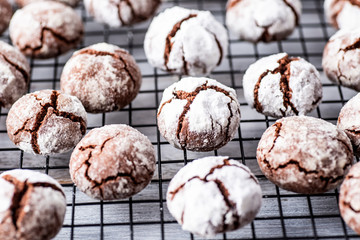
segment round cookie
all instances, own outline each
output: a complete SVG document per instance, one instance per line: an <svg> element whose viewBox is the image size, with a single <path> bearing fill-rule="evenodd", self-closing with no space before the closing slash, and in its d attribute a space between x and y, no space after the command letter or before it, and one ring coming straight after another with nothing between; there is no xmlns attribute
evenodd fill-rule
<svg viewBox="0 0 360 240"><path fill-rule="evenodd" d="M76 147L71 156L70 163L70 174L73 181L79 189L88 195L93 198L104 200L110 200L127 198L139 192L149 184L154 173L156 164L155 151L149 139L134 128L126 125L109 125L91 130L79 143Z"/></svg>
<svg viewBox="0 0 360 240"><path fill-rule="evenodd" d="M359 69L360 65L360 28L349 31L345 30L339 30L336 34L332 36L326 45L323 54L322 65L325 72L330 81L334 82L336 84L351 88L357 91L360 91L360 73Z"/></svg>
<svg viewBox="0 0 360 240"><path fill-rule="evenodd" d="M54 90L41 90L26 95L19 99L11 108L8 114L6 122L7 130L8 135L11 141L24 151L29 153L45 155L49 155L66 152L72 149L82 138L86 131L87 115L85 110L81 103L76 97L61 93Z"/></svg>
<svg viewBox="0 0 360 240"><path fill-rule="evenodd" d="M27 92L28 86L30 79L30 67L25 57L17 49L6 43L0 40L0 107L10 108L14 102Z"/></svg>
<svg viewBox="0 0 360 240"><path fill-rule="evenodd" d="M248 68L243 78L244 95L248 104L259 112L267 116L278 118L286 116L299 115L304 115L316 108L320 104L322 97L322 86L319 73L314 66L303 59L299 57L290 57L285 53L281 53L265 57L257 61Z"/></svg>
<svg viewBox="0 0 360 240"><path fill-rule="evenodd" d="M268 179L278 186L286 190L306 194L311 194L322 193L334 189L340 184L351 165L353 160L353 152L351 143L345 133L334 125L321 119L303 116L294 116L281 119L267 129L260 139L257 150L257 160L261 170Z"/></svg>
<svg viewBox="0 0 360 240"><path fill-rule="evenodd" d="M73 55L64 67L61 77L60 85L63 92L72 95L77 96L83 104L87 112L96 113L113 111L121 109L130 103L138 94L142 80L140 70L134 58L125 50L113 45L105 43L99 43L77 51Z"/></svg>
<svg viewBox="0 0 360 240"><path fill-rule="evenodd" d="M266 42L280 40L284 39L292 33L295 27L299 24L302 6L300 0L229 0L227 4L226 19L226 24L231 33L240 39L241 39L253 42L257 42L261 41Z"/></svg>
<svg viewBox="0 0 360 240"><path fill-rule="evenodd" d="M72 7L76 7L81 0L47 0L50 1L56 1L67 5ZM23 7L26 5L30 4L34 2L42 1L46 1L44 0L15 0L15 2L18 6L22 8Z"/></svg>
<svg viewBox="0 0 360 240"><path fill-rule="evenodd" d="M346 29L354 29L359 27L360 17L360 1L356 0L325 0L324 5L324 9L326 18L328 22L332 24L335 28Z"/></svg>
<svg viewBox="0 0 360 240"><path fill-rule="evenodd" d="M226 29L214 17L209 11L203 11L191 10L179 7L173 7L166 10L154 18L146 34L144 42L144 48L146 56L150 64L167 72L192 76L207 75L217 66L220 65L224 57L227 53L228 43L228 39Z"/></svg>
<svg viewBox="0 0 360 240"><path fill-rule="evenodd" d="M0 176L0 239L5 240L51 240L60 230L65 217L66 205L66 197L60 184L52 178L45 174L28 170L10 170L12 171L3 172Z"/></svg>
<svg viewBox="0 0 360 240"><path fill-rule="evenodd" d="M0 34L2 34L8 27L10 20L12 16L12 8L8 0L0 0Z"/></svg>
<svg viewBox="0 0 360 240"><path fill-rule="evenodd" d="M344 220L349 227L359 234L360 234L360 193L360 163L356 163L350 170L342 184L340 189L339 202L339 207L341 215Z"/></svg>
<svg viewBox="0 0 360 240"><path fill-rule="evenodd" d="M337 127L345 132L351 141L353 146L353 148L355 155L359 156L360 154L360 99L360 94L357 94L344 105L340 112L337 124Z"/></svg>
<svg viewBox="0 0 360 240"><path fill-rule="evenodd" d="M94 17L96 21L107 24L112 27L126 26L145 21L154 15L162 0L125 0L127 1L119 0L84 0L84 4L87 11L90 15Z"/></svg>
<svg viewBox="0 0 360 240"><path fill-rule="evenodd" d="M158 127L161 134L168 142L176 148L202 152L216 150L228 143L234 136L240 124L240 106L234 89L227 87L213 79L188 77L181 80L173 84L165 89L157 114Z"/></svg>
<svg viewBox="0 0 360 240"><path fill-rule="evenodd" d="M36 58L49 58L58 56L77 46L83 38L83 25L81 19L72 8L60 3L53 1L41 1L32 3L16 11L10 23L9 31L12 42L23 54Z"/></svg>
<svg viewBox="0 0 360 240"><path fill-rule="evenodd" d="M235 230L244 226L252 221L260 210L262 199L261 189L256 178L247 167L240 163L227 157L206 157L193 161L185 166L174 176L169 185L167 193L167 207L172 215L182 227L183 229L204 237L213 237L215 234Z"/></svg>

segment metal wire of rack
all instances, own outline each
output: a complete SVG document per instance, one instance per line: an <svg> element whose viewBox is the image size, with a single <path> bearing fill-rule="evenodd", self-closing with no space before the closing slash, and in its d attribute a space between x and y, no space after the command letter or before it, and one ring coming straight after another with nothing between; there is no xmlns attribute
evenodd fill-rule
<svg viewBox="0 0 360 240"><path fill-rule="evenodd" d="M313 0L302 0L303 10L300 24L291 36L285 40L267 44L253 44L237 40L231 34L228 54L223 63L209 76L236 89L241 106L242 117L241 124L235 139L217 151L206 153L196 153L178 150L169 145L159 134L156 123L156 112L164 89L182 76L173 76L153 68L148 64L143 49L143 40L150 21L131 27L113 29L95 22L86 13L82 5L76 9L81 15L85 25L85 36L80 48L98 42L109 42L129 50L134 56L142 71L143 83L138 97L126 108L114 113L98 114L89 114L88 130L97 127L113 123L123 123L131 125L149 137L157 153L157 170L151 184L140 193L131 198L117 201L96 201L77 190L70 180L68 172L68 163L71 153L50 157L33 156L22 152L11 143L7 136L5 124L7 109L0 109L0 172L16 168L25 168L45 172L59 181L65 189L67 200L67 211L63 227L55 239L200 239L183 231L169 213L166 207L165 196L168 183L174 174L187 162L200 157L214 155L227 155L247 165L259 179L263 192L263 205L261 211L252 223L240 230L216 236L216 239L356 239L360 238L342 222L337 205L338 199L338 190L311 196L293 193L280 189L268 181L260 171L255 156L257 144L262 134L275 120L258 114L246 104L242 90L242 76L249 64L262 57L271 54L286 51L289 55L303 57L315 65L321 74L324 93L323 102L311 115L334 123L343 104L357 93L332 84L324 76L321 65L322 49L335 30L325 22L323 12L323 1ZM71 52L60 57L48 60L29 59L32 71L29 92L47 88L59 90L59 80L63 66L72 54ZM211 11L220 22L224 23L226 0L168 0L162 4L160 11L168 7L179 5L184 7ZM7 32L0 37L2 41L10 42L9 36Z"/></svg>

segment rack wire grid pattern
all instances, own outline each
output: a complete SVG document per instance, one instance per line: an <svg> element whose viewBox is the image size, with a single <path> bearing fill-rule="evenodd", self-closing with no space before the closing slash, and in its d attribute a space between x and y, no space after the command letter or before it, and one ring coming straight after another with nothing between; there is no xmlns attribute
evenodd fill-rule
<svg viewBox="0 0 360 240"><path fill-rule="evenodd" d="M160 136L156 124L156 113L164 88L179 80L182 76L174 76L152 68L147 62L143 48L143 41L150 21L131 27L113 29L96 22L86 14L84 7L80 5L76 10L81 15L85 25L85 35L81 47L100 42L109 42L124 48L133 54L142 71L143 82L139 95L128 107L117 112L101 114L88 114L88 130L108 124L117 123L129 124L149 137L156 151L157 157L157 170L150 185L132 198L115 201L98 201L90 198L78 190L71 182L68 171L69 153L49 157L35 156L19 150L8 140L5 123L8 109L0 109L0 172L16 168L24 168L44 172L58 180L64 188L67 200L67 210L63 227L55 239L200 239L182 229L168 211L165 198L168 183L177 171L187 162L200 157L216 155L226 155L247 165L259 180L263 193L263 204L260 212L252 223L242 229L224 234L217 235L215 239L360 239L341 219L338 208L338 189L322 194L310 195L297 194L280 189L266 179L258 167L255 155L258 141L267 127L274 123L275 119L265 117L249 107L244 100L242 85L242 77L249 64L262 57L284 51L293 56L300 56L314 64L321 74L324 95L321 105L309 115L336 123L341 106L357 92L331 84L323 73L321 65L322 52L327 40L336 31L324 21L323 1L313 0L302 0L303 10L300 24L288 39L266 44L262 43L254 44L238 40L231 34L228 54L218 68L209 76L236 89L241 106L242 118L236 137L224 147L214 152L202 153L189 152L175 149ZM29 59L32 71L29 92L47 88L59 90L59 80L63 66L71 56L72 52L59 57L48 60ZM226 0L170 0L163 3L158 12L175 5L193 9L210 10L221 23L225 23ZM0 37L2 41L10 42L8 31Z"/></svg>

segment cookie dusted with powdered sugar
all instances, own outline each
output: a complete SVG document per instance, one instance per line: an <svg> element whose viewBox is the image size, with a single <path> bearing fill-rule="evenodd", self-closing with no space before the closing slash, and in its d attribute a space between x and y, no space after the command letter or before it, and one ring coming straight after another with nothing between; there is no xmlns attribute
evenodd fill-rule
<svg viewBox="0 0 360 240"><path fill-rule="evenodd" d="M0 34L2 34L8 27L10 20L12 16L12 8L8 0L0 0Z"/></svg>
<svg viewBox="0 0 360 240"><path fill-rule="evenodd" d="M341 186L340 190L339 201L339 207L341 215L344 220L349 227L359 234L360 234L360 206L359 202L360 196L360 163L356 163L350 170Z"/></svg>
<svg viewBox="0 0 360 240"><path fill-rule="evenodd" d="M303 116L294 116L281 119L267 129L260 139L257 150L257 160L261 170L268 179L278 186L286 190L306 194L311 194L322 193L336 188L342 181L350 167L353 161L353 152L350 140L343 131L339 129L334 125L321 119Z"/></svg>
<svg viewBox="0 0 360 240"><path fill-rule="evenodd" d="M189 77L181 80L165 89L157 114L158 126L160 132L165 139L176 148L202 152L216 150L228 143L233 138L240 123L240 106L234 89L227 87L213 79L203 78L195 78Z"/></svg>
<svg viewBox="0 0 360 240"><path fill-rule="evenodd" d="M52 178L45 174L28 170L10 170L12 171L3 172L0 176L0 239L5 240L48 240L54 238L61 228L64 220L66 208L66 197L60 184Z"/></svg>
<svg viewBox="0 0 360 240"><path fill-rule="evenodd" d="M227 53L228 43L228 39L226 30L214 17L209 11L203 11L191 10L179 7L173 7L164 11L154 18L146 34L144 44L144 49L149 63L153 66L172 73L194 76L207 75L217 66L221 64L222 60Z"/></svg>
<svg viewBox="0 0 360 240"><path fill-rule="evenodd" d="M295 27L299 24L302 6L300 0L229 0L227 4L226 19L226 24L230 32L240 39L242 39L253 42L257 42L261 41L266 42L280 40L284 39L292 33Z"/></svg>
<svg viewBox="0 0 360 240"><path fill-rule="evenodd" d="M243 79L243 85L245 98L249 105L254 108L260 113L277 118L296 115L304 115L316 108L319 105L322 98L322 86L319 73L314 66L303 59L299 57L290 57L285 53L281 53L262 58L248 67Z"/></svg>
<svg viewBox="0 0 360 240"><path fill-rule="evenodd" d="M360 16L360 0L325 0L324 5L324 9L326 18L328 22L332 24L335 28L346 29L352 29L359 28Z"/></svg>
<svg viewBox="0 0 360 240"><path fill-rule="evenodd" d="M105 43L99 43L80 50L74 53L64 67L61 77L60 85L63 92L78 97L88 112L95 113L106 112L118 110L129 104L138 94L142 80L140 70L134 58L125 50L113 45Z"/></svg>
<svg viewBox="0 0 360 240"><path fill-rule="evenodd" d="M336 84L351 88L357 91L360 91L360 73L359 69L360 65L360 27L359 29L349 30L351 31L343 30L339 30L336 34L332 36L326 45L323 54L322 65L325 72L330 81L334 82Z"/></svg>
<svg viewBox="0 0 360 240"><path fill-rule="evenodd" d="M105 200L121 199L130 197L139 192L149 184L154 173L156 164L155 151L149 139L134 128L123 124L119 125L109 125L91 130L79 143L76 147L71 156L70 163L70 174L73 181L79 189L88 195L93 198Z"/></svg>
<svg viewBox="0 0 360 240"><path fill-rule="evenodd" d="M81 0L45 0L48 1L56 1L67 5L72 7L76 7ZM44 0L15 0L15 2L19 7L23 7L34 2L42 1L46 1Z"/></svg>
<svg viewBox="0 0 360 240"><path fill-rule="evenodd" d="M137 23L142 22L152 17L161 3L161 0L101 0L84 0L84 4L87 11L90 15L94 17L96 21L107 24L112 27L117 27L131 25Z"/></svg>
<svg viewBox="0 0 360 240"><path fill-rule="evenodd" d="M10 108L14 102L27 92L28 86L30 79L30 67L25 57L17 49L6 43L0 40L0 107Z"/></svg>
<svg viewBox="0 0 360 240"><path fill-rule="evenodd" d="M170 182L167 192L167 205L170 212L183 229L204 237L212 237L216 234L225 232L235 230L244 226L252 221L260 210L262 199L261 189L256 178L247 167L240 163L227 157L207 157L193 161L188 164L179 171Z"/></svg>
<svg viewBox="0 0 360 240"><path fill-rule="evenodd" d="M345 132L352 142L354 152L358 157L360 154L360 94L358 94L355 96L346 103L341 110L338 119L337 126Z"/></svg>
<svg viewBox="0 0 360 240"><path fill-rule="evenodd" d="M11 108L8 114L6 122L8 136L18 147L26 152L31 153L45 155L49 155L66 152L73 148L81 139L86 132L87 116L85 109L79 100L75 97L53 90L40 90L26 95L19 99Z"/></svg>
<svg viewBox="0 0 360 240"><path fill-rule="evenodd" d="M81 19L72 8L60 3L53 1L41 1L32 3L16 11L10 23L9 31L12 42L21 52L28 56L36 58L49 58L58 56L77 46L83 38L83 25Z"/></svg>

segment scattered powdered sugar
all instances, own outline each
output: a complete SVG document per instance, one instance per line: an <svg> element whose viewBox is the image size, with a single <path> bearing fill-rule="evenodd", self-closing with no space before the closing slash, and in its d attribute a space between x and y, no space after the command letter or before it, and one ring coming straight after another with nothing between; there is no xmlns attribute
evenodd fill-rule
<svg viewBox="0 0 360 240"><path fill-rule="evenodd" d="M261 207L261 189L256 179L247 167L233 160L229 160L228 157L207 157L201 159L195 160L184 167L177 173L171 181L167 193L167 204L170 212L184 229L196 234L207 237L211 237L218 233L236 229L245 225L251 222ZM227 204L231 203L231 209Z"/></svg>
<svg viewBox="0 0 360 240"><path fill-rule="evenodd" d="M284 38L291 34L297 24L301 13L301 2L298 0L287 1L283 0L229 0L228 7L226 14L226 23L230 31L238 38L254 42L262 41L269 42L267 41L279 40Z"/></svg>
<svg viewBox="0 0 360 240"><path fill-rule="evenodd" d="M350 30L342 29L332 36L329 41L325 47L323 55L322 65L326 74L331 81L338 84L360 91L360 74L359 70L360 62L360 29L356 29Z"/></svg>
<svg viewBox="0 0 360 240"><path fill-rule="evenodd" d="M194 76L201 75L207 75L218 65L227 53L228 43L228 39L226 30L214 17L209 11L203 11L191 10L175 6L175 7L167 9L154 18L146 34L144 42L144 49L147 57L150 64L165 71ZM166 61L165 55L168 56Z"/></svg>
<svg viewBox="0 0 360 240"><path fill-rule="evenodd" d="M334 27L342 29L354 29L359 28L360 16L360 3L351 3L351 1L347 0L340 1L338 0L325 0L324 5L324 9L327 21L333 25Z"/></svg>

